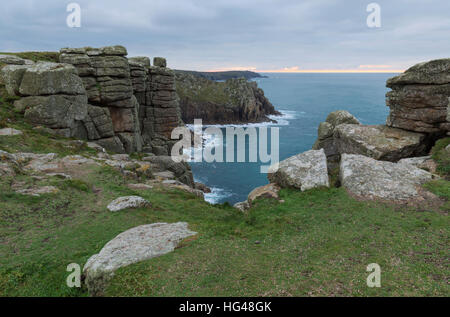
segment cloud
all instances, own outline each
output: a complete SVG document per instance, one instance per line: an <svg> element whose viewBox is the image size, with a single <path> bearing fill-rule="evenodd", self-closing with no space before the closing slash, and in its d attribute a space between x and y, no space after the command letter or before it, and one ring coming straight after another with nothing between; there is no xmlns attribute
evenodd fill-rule
<svg viewBox="0 0 450 317"><path fill-rule="evenodd" d="M250 64L253 69L268 69L292 71L285 65L300 65L298 70L343 69L381 69L377 67L363 67L359 66L390 65L394 69L404 69L418 62L435 58L448 57L450 25L448 14L450 10L450 0L377 0L381 7L381 29L369 29L366 24L366 6L371 1L351 0L346 1L334 0L213 0L135 0L131 1L107 0L73 0L81 5L82 13L82 28L70 29L65 24L67 2L58 0L17 0L2 3L2 18L0 22L0 51L45 50L55 50L67 46L97 46L121 44L127 47L130 55L166 56L170 67L196 70L243 68Z"/></svg>

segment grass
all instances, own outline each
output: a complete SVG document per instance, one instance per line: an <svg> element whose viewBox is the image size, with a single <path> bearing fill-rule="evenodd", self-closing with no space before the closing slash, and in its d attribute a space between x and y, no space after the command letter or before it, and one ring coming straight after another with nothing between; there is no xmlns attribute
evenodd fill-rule
<svg viewBox="0 0 450 317"><path fill-rule="evenodd" d="M83 266L89 257L99 252L106 243L120 233L135 226L157 222L187 221L191 230L198 232L196 237L185 240L174 252L119 269L106 291L107 296L449 296L449 221L448 216L449 182L443 179L426 184L428 188L448 202L438 210L380 203L358 201L349 196L343 188L318 189L305 192L283 189L280 194L285 203L279 203L273 200L258 200L249 213L244 214L226 204L213 206L185 192L157 188L142 191L128 189L126 181L118 171L104 166L93 166L71 181L55 177L39 180L26 173L0 178L0 296L89 296L86 288L68 288L65 281L70 272L65 271L68 264L77 263ZM5 125L23 130L23 136L0 137L0 149L11 151L55 152L61 155L90 153L86 146L76 146L69 140L36 131L14 112L11 99L3 92L0 101L0 114ZM105 206L118 196L139 195L152 202L152 207L110 213ZM11 185L18 182L30 185L52 185L60 189L58 193L32 197L21 195L14 192ZM366 266L371 263L377 263L382 267L381 288L368 288ZM442 154L444 147L440 142L434 152L439 161L440 171L445 171L446 158Z"/></svg>
<svg viewBox="0 0 450 317"><path fill-rule="evenodd" d="M34 61L34 62L41 61L55 62L59 62L59 52L37 52L33 51L31 52L20 52L16 53L6 52L0 52L0 55L12 55L17 56L24 59L28 59Z"/></svg>

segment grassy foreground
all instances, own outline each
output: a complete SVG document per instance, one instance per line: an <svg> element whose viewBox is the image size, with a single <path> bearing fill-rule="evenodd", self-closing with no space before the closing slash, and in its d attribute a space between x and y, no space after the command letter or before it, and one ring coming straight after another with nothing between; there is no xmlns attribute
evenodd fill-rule
<svg viewBox="0 0 450 317"><path fill-rule="evenodd" d="M448 216L450 192L449 182L444 180L427 184L428 188L446 200L446 204L436 207L390 205L376 202L361 202L350 197L343 188L320 189L303 192L288 190L281 191L282 204L272 200L260 200L246 215L227 205L213 206L185 192L159 189L140 191L131 190L120 173L108 167L93 167L77 179L65 180L56 177L43 180L35 179L25 173L0 179L0 296L89 296L85 288L69 288L66 284L68 263L79 263L82 267L89 257L98 252L110 240L123 231L142 224L183 221L188 222L191 230L198 232L198 236L186 240L174 252L118 270L106 292L107 296L410 296L449 296L449 221ZM60 155L90 153L86 146L75 147L66 140L31 128L12 110L11 99L4 95L0 100L0 125L21 129L25 135L0 137L0 149L10 151L56 152ZM140 195L152 203L151 207L112 213L106 210L106 205L115 198L125 195ZM32 183L57 186L60 193L31 197L15 193L11 187L14 182ZM368 288L366 266L371 263L378 263L381 267L381 288ZM441 143L435 155L441 162L449 162L440 154L444 147ZM443 166L440 171L449 171Z"/></svg>

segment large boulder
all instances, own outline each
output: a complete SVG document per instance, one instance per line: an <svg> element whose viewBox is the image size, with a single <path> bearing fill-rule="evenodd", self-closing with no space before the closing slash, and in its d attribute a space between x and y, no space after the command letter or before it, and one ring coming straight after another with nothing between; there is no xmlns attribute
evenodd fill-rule
<svg viewBox="0 0 450 317"><path fill-rule="evenodd" d="M0 64L15 65L29 65L33 64L33 62L29 60L21 58L17 56L13 55L6 55L0 54Z"/></svg>
<svg viewBox="0 0 450 317"><path fill-rule="evenodd" d="M262 198L270 198L277 199L278 201L279 197L278 192L280 191L280 187L276 184L272 183L253 189L250 193L247 200L250 205L257 199Z"/></svg>
<svg viewBox="0 0 450 317"><path fill-rule="evenodd" d="M421 191L420 186L433 178L432 174L409 164L380 161L362 155L346 154L342 154L340 166L340 180L343 187L356 196L369 199L379 199L393 201L402 202L421 197Z"/></svg>
<svg viewBox="0 0 450 317"><path fill-rule="evenodd" d="M101 295L116 270L120 268L128 265L160 256L167 253L172 252L183 239L198 234L189 230L187 223L181 222L169 224L167 223L158 223L146 225L142 225L128 230L120 234L106 244L99 253L89 258L83 269L86 278L85 282L91 295Z"/></svg>
<svg viewBox="0 0 450 317"><path fill-rule="evenodd" d="M412 132L380 125L373 126L349 124L342 124L336 127L333 138L339 154L361 154L375 159L395 162L403 158L422 155L426 153L427 147L424 134Z"/></svg>
<svg viewBox="0 0 450 317"><path fill-rule="evenodd" d="M318 187L329 187L329 182L327 170L327 163L325 153L323 149L318 150L312 150L293 156L269 168L268 179L273 183L275 183L282 187L291 187L300 189L302 191Z"/></svg>
<svg viewBox="0 0 450 317"><path fill-rule="evenodd" d="M78 132L78 128L81 121L85 119L87 115L87 99L86 95L49 95L47 96L31 96L22 98L15 102L15 108L24 112L25 119L35 125L42 125L54 129L67 129L68 131L69 137L79 137Z"/></svg>
<svg viewBox="0 0 450 317"><path fill-rule="evenodd" d="M72 65L66 64L46 62L39 62L35 64L27 67L22 79L19 90L20 95L25 96L52 95L58 94L73 95L81 95L86 93L81 79L78 75L76 68Z"/></svg>
<svg viewBox="0 0 450 317"><path fill-rule="evenodd" d="M124 197L120 197L116 199L109 204L108 203L107 209L114 212L119 211L126 209L133 208L139 208L143 207L150 206L150 203L146 200L141 197L137 196L126 196Z"/></svg>
<svg viewBox="0 0 450 317"><path fill-rule="evenodd" d="M330 170L337 167L340 158L340 154L336 145L335 141L333 137L335 128L341 124L360 124L356 117L355 117L347 111L343 110L339 110L331 113L328 115L325 122L320 123L318 130L318 137L315 143L311 149L316 150L323 149L327 158L328 166Z"/></svg>
<svg viewBox="0 0 450 317"><path fill-rule="evenodd" d="M192 172L190 166L185 162L174 162L171 156L149 156L142 159L153 164L154 165L155 172L162 172L167 170L173 172L177 180L193 188L195 187Z"/></svg>
<svg viewBox="0 0 450 317"><path fill-rule="evenodd" d="M412 131L420 132L444 134L450 131L450 122L448 118L448 113L450 106L450 59L439 59L415 65L403 73L388 80L386 85L393 90L387 93L387 106L390 107L390 112L387 122L388 126L400 128Z"/></svg>
<svg viewBox="0 0 450 317"><path fill-rule="evenodd" d="M1 81L5 84L5 88L9 95L14 96L19 96L19 91L20 85L22 81L23 76L28 68L28 65L7 65L1 69L0 73Z"/></svg>

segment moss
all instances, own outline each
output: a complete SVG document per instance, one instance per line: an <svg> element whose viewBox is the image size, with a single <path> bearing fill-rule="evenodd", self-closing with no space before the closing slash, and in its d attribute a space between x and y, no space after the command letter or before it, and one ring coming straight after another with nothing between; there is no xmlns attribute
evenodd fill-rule
<svg viewBox="0 0 450 317"><path fill-rule="evenodd" d="M445 149L450 143L450 137L446 137L448 138L444 138L437 141L431 152L432 153L432 157L436 162L438 164L437 171L440 174L445 177L445 178L450 180L450 151Z"/></svg>
<svg viewBox="0 0 450 317"><path fill-rule="evenodd" d="M18 56L18 57L34 61L34 62L41 61L55 62L59 62L59 56L60 56L59 52L49 52L43 51L45 52L39 52L33 51L31 52L20 52L16 53L6 52L7 53L0 52L0 54Z"/></svg>

